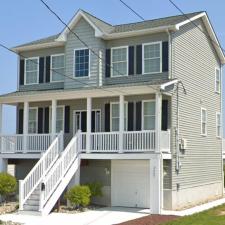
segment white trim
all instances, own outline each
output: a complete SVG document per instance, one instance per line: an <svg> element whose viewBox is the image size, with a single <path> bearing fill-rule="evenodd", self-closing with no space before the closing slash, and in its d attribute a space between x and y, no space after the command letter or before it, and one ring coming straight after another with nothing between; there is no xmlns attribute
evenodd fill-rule
<svg viewBox="0 0 225 225"><path fill-rule="evenodd" d="M110 72L111 76L110 76L111 78L120 77L124 77L128 76L129 72L128 69L129 71L129 46L119 46L117 47L112 47L111 50L111 55L110 59L111 58L110 62L111 68L110 67L111 73ZM113 70L115 70L113 67L113 60L112 62L113 54L113 50L116 49L124 49L126 48L127 59L126 63L127 61L127 73L123 75L113 75ZM117 63L124 62L126 61L120 61L120 62L118 61ZM119 70L118 72L120 72Z"/></svg>
<svg viewBox="0 0 225 225"><path fill-rule="evenodd" d="M29 85L39 84L39 57L29 57L31 58L27 58L25 59L24 70L24 85ZM27 84L26 79L27 77L26 64L28 60L33 61L31 60L36 60L37 58L37 65L36 63L37 67L37 82L35 83L29 83ZM33 71L28 71L31 72L35 72Z"/></svg>
<svg viewBox="0 0 225 225"><path fill-rule="evenodd" d="M207 136L207 122L208 118L207 113L207 109L202 107L201 108L201 136ZM206 113L206 119L205 123L206 127L204 128L206 129L204 134L202 131L202 122L203 124L202 117L202 111L205 111Z"/></svg>
<svg viewBox="0 0 225 225"><path fill-rule="evenodd" d="M38 132L38 107L29 107L28 114L28 134L37 134ZM35 121L36 123L36 131L34 133L30 133L29 130L30 115L30 110L36 110L36 117Z"/></svg>
<svg viewBox="0 0 225 225"><path fill-rule="evenodd" d="M220 94L221 92L221 69L219 67L215 67L215 93ZM219 71L219 91L217 91L217 71Z"/></svg>
<svg viewBox="0 0 225 225"><path fill-rule="evenodd" d="M155 74L162 73L162 41L158 41L156 42L143 43L142 45L142 74ZM156 72L153 72L149 73L145 72L145 63L144 52L145 46L153 45L157 45L155 44L159 44L160 46L160 70ZM149 59L153 59L155 58L151 58Z"/></svg>
<svg viewBox="0 0 225 225"><path fill-rule="evenodd" d="M56 123L57 121L57 109L59 108L63 108L63 130L62 130L64 133L65 129L65 105L57 105L56 108ZM51 130L51 125L52 121L51 123L52 117L51 119L52 112L51 114L52 106L50 106L49 109L49 133L53 132Z"/></svg>
<svg viewBox="0 0 225 225"><path fill-rule="evenodd" d="M222 127L221 118L222 120L221 116L221 112L216 112L216 137L220 139L221 139L222 135ZM219 124L220 128L220 135L218 135L217 130L218 126L218 122L217 118L218 114L220 117L220 126Z"/></svg>
<svg viewBox="0 0 225 225"><path fill-rule="evenodd" d="M112 105L118 104L118 107L120 105L119 102L110 102L110 132L118 132L116 131L112 131ZM128 128L128 101L124 101L124 102L126 109L126 117L127 123L125 127L124 126L124 130L125 132ZM118 115L118 118L120 118L120 115ZM119 130L118 131L119 133Z"/></svg>
<svg viewBox="0 0 225 225"><path fill-rule="evenodd" d="M90 49L86 48L76 48L74 49L73 62L73 77L77 79L82 79L89 78L91 73L90 71L91 65L90 66L91 60L91 53ZM81 50L88 50L89 52L89 63L88 72L88 76L76 76L75 71L75 53L76 51L80 51Z"/></svg>
<svg viewBox="0 0 225 225"><path fill-rule="evenodd" d="M161 85L160 88L161 90L165 90L165 88L171 85L178 83L178 80L176 79L173 80L168 82Z"/></svg>
<svg viewBox="0 0 225 225"><path fill-rule="evenodd" d="M60 56L64 56L64 67L57 68L57 69L61 69L64 68L65 70L65 53L62 53L58 54L54 54L49 57L51 57L50 72L50 83L54 83L63 82L64 80L62 75L62 80L57 81L53 81L52 78L52 73L53 71L51 70L56 70L52 68L52 58L55 57Z"/></svg>
<svg viewBox="0 0 225 225"><path fill-rule="evenodd" d="M144 103L149 102L155 102L155 108L156 106L156 99L151 99L147 100L143 100L142 103L142 131L145 131L144 126ZM156 120L156 116L155 114L155 118ZM153 130L156 130L156 126L155 129Z"/></svg>

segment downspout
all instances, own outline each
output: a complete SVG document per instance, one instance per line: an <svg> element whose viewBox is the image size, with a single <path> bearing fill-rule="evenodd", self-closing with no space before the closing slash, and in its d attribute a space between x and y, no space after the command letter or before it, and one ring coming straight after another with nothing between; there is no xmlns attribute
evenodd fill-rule
<svg viewBox="0 0 225 225"><path fill-rule="evenodd" d="M169 63L168 74L168 78L171 79L172 79L172 42L171 31L170 33L169 29L167 29L168 39L169 53Z"/></svg>
<svg viewBox="0 0 225 225"><path fill-rule="evenodd" d="M176 169L177 173L179 172L180 168L180 156L179 141L179 83L177 83L177 114L176 112L177 116L177 117L176 121L177 119L176 123L177 121L176 128Z"/></svg>

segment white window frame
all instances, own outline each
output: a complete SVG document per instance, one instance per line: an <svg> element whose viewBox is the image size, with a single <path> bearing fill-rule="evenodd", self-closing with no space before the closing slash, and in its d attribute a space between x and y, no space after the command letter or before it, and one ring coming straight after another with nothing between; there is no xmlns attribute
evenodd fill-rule
<svg viewBox="0 0 225 225"><path fill-rule="evenodd" d="M222 122L221 119L222 121L221 113L220 112L216 112L216 136L217 138L221 138L222 134ZM220 124L218 124L218 119L217 118L218 114L220 117ZM218 130L217 130L219 125L220 129L220 135L218 135Z"/></svg>
<svg viewBox="0 0 225 225"><path fill-rule="evenodd" d="M91 65L90 67L91 59L91 53L90 49L86 48L75 48L74 50L73 65L73 76L77 79L82 79L89 78L91 73L90 71ZM78 50L88 50L89 52L89 63L88 72L88 76L76 76L75 69L76 69L75 66L76 62L75 64L75 58L76 60L75 55L76 51L80 51Z"/></svg>
<svg viewBox="0 0 225 225"><path fill-rule="evenodd" d="M207 109L202 107L201 106L201 135L203 136L207 136L207 119L208 121ZM205 129L205 133L203 133L202 126L203 122L202 118L203 120L203 113L202 112L205 111L206 113Z"/></svg>
<svg viewBox="0 0 225 225"><path fill-rule="evenodd" d="M36 131L33 133L27 132L30 134L37 134L38 132L38 107L29 107L28 118L28 132L29 130L30 115L30 110L36 110L36 120L35 118L36 126Z"/></svg>
<svg viewBox="0 0 225 225"><path fill-rule="evenodd" d="M24 72L25 70L24 83L26 85L30 85L39 84L39 57L29 57L31 58L26 58L25 61L25 67L24 70L25 68ZM37 82L35 83L27 83L27 72L26 67L27 61L31 60L29 61L35 60L37 59ZM33 71L27 71L30 72L35 72Z"/></svg>
<svg viewBox="0 0 225 225"><path fill-rule="evenodd" d="M52 68L52 58L55 57L60 56L64 56L64 67L60 67L55 69L60 69L64 68L65 70L65 54L63 53L59 53L61 54L55 54L51 55L51 59L50 70L50 82L53 83L63 82L64 80L63 79L63 75L60 76L62 76L62 80L57 81L53 81L52 76L53 78L53 70L56 70Z"/></svg>
<svg viewBox="0 0 225 225"><path fill-rule="evenodd" d="M154 42L146 43L142 44L142 70L143 72L141 73L146 74L153 74L162 73L162 41L157 41L159 42ZM154 72L148 73L150 72L145 72L145 61L144 54L145 46L151 45L155 45L156 44L160 44L160 71ZM153 59L155 58L150 58Z"/></svg>
<svg viewBox="0 0 225 225"><path fill-rule="evenodd" d="M119 77L124 77L128 76L129 70L128 72L129 68L129 53L128 48L129 50L128 46L121 46L117 47L112 47L111 50L111 54L110 52L111 56L109 57L111 57L110 61L111 69L110 67L111 72L111 76L112 78ZM113 50L115 49L126 49L127 59L127 73L123 75L113 75L113 71L115 70L113 67ZM122 62L126 62L124 61L119 61L116 63ZM121 71L116 71L119 72Z"/></svg>
<svg viewBox="0 0 225 225"><path fill-rule="evenodd" d="M221 69L218 67L216 67L215 70L215 93L220 94L221 92ZM219 92L217 89L217 71L219 71L219 76L220 74L219 79Z"/></svg>
<svg viewBox="0 0 225 225"><path fill-rule="evenodd" d="M62 130L64 133L65 129L65 105L58 105L56 108L56 122L57 120L57 108L63 108L63 130ZM49 130L50 132L48 133L52 132L51 128L52 122L52 106L50 106L49 119Z"/></svg>
<svg viewBox="0 0 225 225"><path fill-rule="evenodd" d="M156 108L156 103L155 99L152 99L148 100L143 100L142 103L142 119L141 117L142 121L142 130L145 131L144 126L144 103L149 102L155 102L155 106ZM154 115L155 117L156 120L156 111Z"/></svg>
<svg viewBox="0 0 225 225"><path fill-rule="evenodd" d="M120 107L120 103L118 102L110 102L110 132L119 132L119 130L117 131L112 131L112 117L113 119L112 114L112 105L118 104ZM128 131L128 103L127 101L124 101L124 107L125 107L127 108L126 112L126 116L127 120L126 126L124 126L124 131ZM120 108L119 111L119 117L118 117L120 120Z"/></svg>
<svg viewBox="0 0 225 225"><path fill-rule="evenodd" d="M73 110L73 134L75 134L75 119L76 113L80 113L81 115L81 112L87 112L87 110ZM99 123L100 121L99 127L100 125L100 133L102 130L102 125L101 127L102 123L102 120L101 122L102 118L102 114L101 109L92 109L92 113L94 111L95 112L99 111L100 113L100 120ZM96 124L95 125L96 127Z"/></svg>

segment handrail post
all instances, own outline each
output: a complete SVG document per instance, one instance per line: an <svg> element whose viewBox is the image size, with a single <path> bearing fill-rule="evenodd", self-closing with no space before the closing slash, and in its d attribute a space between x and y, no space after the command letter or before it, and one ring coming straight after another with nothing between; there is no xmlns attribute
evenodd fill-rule
<svg viewBox="0 0 225 225"><path fill-rule="evenodd" d="M124 96L122 95L120 95L119 100L119 153L123 153L123 142L124 126Z"/></svg>
<svg viewBox="0 0 225 225"><path fill-rule="evenodd" d="M23 210L23 196L24 192L23 187L23 181L21 180L19 180L19 210Z"/></svg>
<svg viewBox="0 0 225 225"><path fill-rule="evenodd" d="M92 117L91 119L92 109L92 99L93 98L89 97L87 99L87 125L86 140L86 153L90 153L91 149L91 121Z"/></svg>
<svg viewBox="0 0 225 225"><path fill-rule="evenodd" d="M64 138L63 131L60 131L59 138L60 143L59 146L59 153L63 151L64 147Z"/></svg>

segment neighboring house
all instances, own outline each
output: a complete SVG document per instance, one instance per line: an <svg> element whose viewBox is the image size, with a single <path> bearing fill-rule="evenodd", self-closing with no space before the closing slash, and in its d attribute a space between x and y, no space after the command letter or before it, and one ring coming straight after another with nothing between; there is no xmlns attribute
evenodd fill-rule
<svg viewBox="0 0 225 225"><path fill-rule="evenodd" d="M15 164L15 173L20 182L20 210L33 210L48 214L66 188L71 185L96 181L102 182L104 197L94 199L95 203L111 206L150 208L151 212L158 214L163 209L178 210L223 197L222 140L221 73L225 58L206 12L200 12L135 23L114 26L80 10L69 23L69 27L92 49L90 50L66 28L62 33L13 48L21 56L18 63L18 91L0 96L1 110L3 104L13 105L17 107L17 135L1 135L1 170L5 170L7 164Z"/></svg>

